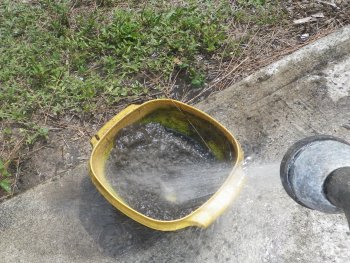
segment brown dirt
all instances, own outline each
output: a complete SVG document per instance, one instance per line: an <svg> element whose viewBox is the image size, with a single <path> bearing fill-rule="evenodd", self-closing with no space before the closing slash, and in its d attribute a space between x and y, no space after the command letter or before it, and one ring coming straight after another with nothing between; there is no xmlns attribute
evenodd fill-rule
<svg viewBox="0 0 350 263"><path fill-rule="evenodd" d="M331 4L332 1L280 1L280 7L270 11L270 16L275 12L279 14L279 20L272 24L262 24L258 21L248 20L244 22L237 22L233 20L230 25L232 37L236 38L244 36L249 36L249 40L244 46L243 52L238 57L234 57L229 61L212 60L209 66L209 76L211 76L211 80L206 88L194 95L190 93L188 98L185 93L181 100L191 103L200 101L213 92L222 90L228 87L257 70L265 66L326 35L333 32L337 29L350 23L350 2L346 1L335 1L337 4ZM300 24L294 24L295 20L322 13L323 17L316 18L309 22ZM254 15L254 8L250 10ZM232 1L233 5L237 1Z"/></svg>

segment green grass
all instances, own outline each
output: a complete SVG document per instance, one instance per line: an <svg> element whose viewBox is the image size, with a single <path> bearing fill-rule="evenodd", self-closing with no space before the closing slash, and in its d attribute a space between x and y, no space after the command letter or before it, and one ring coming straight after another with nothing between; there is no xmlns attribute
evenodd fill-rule
<svg viewBox="0 0 350 263"><path fill-rule="evenodd" d="M67 110L77 112L94 110L96 100L102 97L106 103L113 103L122 97L147 93L150 87L143 83L150 80L148 76L159 76L166 81L174 71L182 69L187 80L195 87L203 85L205 78L202 66L194 61L196 55L210 56L225 45L226 31L225 21L230 15L224 5L198 4L192 3L182 7L175 7L165 4L156 9L152 3L141 9L115 9L110 17L105 17L103 9L86 14L81 14L74 18L75 26L71 26L70 1L41 1L34 5L23 4L6 1L0 5L0 32L2 41L0 43L0 102L2 106L0 110L0 119L25 120L39 109L48 110L53 113L60 113Z"/></svg>
<svg viewBox="0 0 350 263"><path fill-rule="evenodd" d="M11 193L11 180L8 178L12 176L11 175L8 171L7 168L2 160L0 158L0 189L2 189L8 193Z"/></svg>
<svg viewBox="0 0 350 263"><path fill-rule="evenodd" d="M28 118L39 110L44 110L57 114L67 111L73 112L94 111L98 99L107 105L113 103L126 96L138 96L149 92L153 89L160 89L175 72L181 71L182 78L194 88L202 87L206 80L206 72L201 62L195 58L199 55L208 58L223 52L228 56L239 49L239 42L230 42L227 37L229 28L226 23L233 17L246 21L248 15L241 10L232 11L228 1L192 1L182 6L175 6L165 1L148 1L147 5L131 4L131 8L122 8L114 7L117 1L97 1L102 7L90 12L81 12L72 16L72 1L59 1L47 0L35 1L35 5L6 0L0 4L0 104L0 120L28 121ZM243 6L252 4L255 6L264 5L264 1L240 1ZM158 86L151 81L159 76ZM255 20L261 15L255 13Z"/></svg>

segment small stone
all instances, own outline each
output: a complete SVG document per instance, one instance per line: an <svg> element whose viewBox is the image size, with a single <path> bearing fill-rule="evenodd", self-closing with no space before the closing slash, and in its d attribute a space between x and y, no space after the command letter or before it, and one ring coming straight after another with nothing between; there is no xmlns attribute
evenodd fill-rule
<svg viewBox="0 0 350 263"><path fill-rule="evenodd" d="M343 124L342 127L348 130L350 130L350 123L346 124Z"/></svg>
<svg viewBox="0 0 350 263"><path fill-rule="evenodd" d="M300 40L304 42L308 40L310 36L309 33L305 33L300 36Z"/></svg>

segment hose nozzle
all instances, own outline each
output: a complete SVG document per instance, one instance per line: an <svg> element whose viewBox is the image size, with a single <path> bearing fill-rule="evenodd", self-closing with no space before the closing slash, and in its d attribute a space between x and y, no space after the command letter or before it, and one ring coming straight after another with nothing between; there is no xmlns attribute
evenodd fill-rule
<svg viewBox="0 0 350 263"><path fill-rule="evenodd" d="M350 203L345 201L350 199L350 144L343 140L332 136L327 136L321 135L306 138L295 143L286 153L282 161L280 169L280 175L282 183L289 196L302 206L328 213L338 213L344 211L349 217L350 213Z"/></svg>

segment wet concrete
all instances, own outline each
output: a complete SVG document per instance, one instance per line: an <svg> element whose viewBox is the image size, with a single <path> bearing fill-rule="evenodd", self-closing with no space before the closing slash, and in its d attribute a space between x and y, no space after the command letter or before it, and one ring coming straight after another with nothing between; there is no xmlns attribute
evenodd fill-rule
<svg viewBox="0 0 350 263"><path fill-rule="evenodd" d="M343 215L327 215L298 206L284 191L279 180L278 165L284 152L293 142L306 136L320 133L334 135L350 141L350 100L347 76L350 59L350 28L348 27L305 48L258 72L232 87L207 99L198 106L219 120L235 134L245 149L247 155L257 162L273 164L252 168L248 174L248 181L238 200L214 225L203 231L193 228L171 233L164 233L148 229L125 217L108 204L94 188L88 177L85 165L79 165L73 170L5 202L0 205L0 261L5 262L247 262L347 262L350 257L349 229Z"/></svg>

